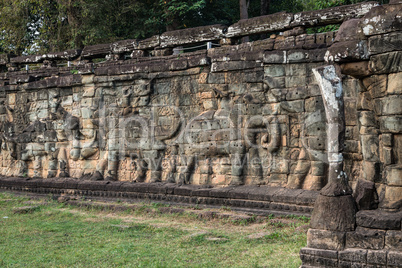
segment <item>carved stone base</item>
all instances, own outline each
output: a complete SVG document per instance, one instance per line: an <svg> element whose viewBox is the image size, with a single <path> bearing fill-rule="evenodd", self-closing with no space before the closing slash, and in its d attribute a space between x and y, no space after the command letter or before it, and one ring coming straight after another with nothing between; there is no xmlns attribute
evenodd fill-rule
<svg viewBox="0 0 402 268"><path fill-rule="evenodd" d="M310 224L310 228L337 231L353 231L355 227L355 215L357 210L354 199L351 195L339 196L324 196L320 194L317 199L314 208Z"/></svg>

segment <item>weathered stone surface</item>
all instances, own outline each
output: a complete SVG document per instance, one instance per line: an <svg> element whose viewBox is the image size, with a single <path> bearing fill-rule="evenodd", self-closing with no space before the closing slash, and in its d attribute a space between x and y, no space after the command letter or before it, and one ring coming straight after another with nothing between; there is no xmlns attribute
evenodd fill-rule
<svg viewBox="0 0 402 268"><path fill-rule="evenodd" d="M365 210L357 212L356 217L356 224L359 226L375 229L394 230L398 230L401 228L402 214L401 212L390 212L377 209L378 210Z"/></svg>
<svg viewBox="0 0 402 268"><path fill-rule="evenodd" d="M61 52L56 52L39 55L32 55L26 56L12 57L8 54L6 58L2 57L7 60L7 62L11 62L17 64L18 64L41 63L46 60L73 60L77 58L81 55L81 50L79 49L71 49L73 50L69 50ZM4 55L6 54L1 54Z"/></svg>
<svg viewBox="0 0 402 268"><path fill-rule="evenodd" d="M386 176L387 184L390 186L402 186L402 167L397 165L392 165L394 166L388 166L386 169L386 173L385 178Z"/></svg>
<svg viewBox="0 0 402 268"><path fill-rule="evenodd" d="M351 19L342 23L336 35L334 42L341 42L366 39L365 38L361 28L359 27L360 19Z"/></svg>
<svg viewBox="0 0 402 268"><path fill-rule="evenodd" d="M385 116L380 118L380 130L385 131L383 132L400 133L402 130L402 126L400 123L401 119L402 121L402 116L387 117Z"/></svg>
<svg viewBox="0 0 402 268"><path fill-rule="evenodd" d="M377 135L360 135L361 139L362 149L363 158L367 161L377 162L379 159L379 140Z"/></svg>
<svg viewBox="0 0 402 268"><path fill-rule="evenodd" d="M342 261L355 262L362 263L366 263L367 259L367 250L357 249L347 249L343 251L340 251L339 254L339 260Z"/></svg>
<svg viewBox="0 0 402 268"><path fill-rule="evenodd" d="M388 76L387 93L390 94L401 94L402 92L402 72L397 73L391 74ZM402 44L401 45L402 47Z"/></svg>
<svg viewBox="0 0 402 268"><path fill-rule="evenodd" d="M398 72L402 72L402 52L396 51L395 52L391 52L383 54L375 55L370 58L370 64L369 69L374 73L378 74L391 73Z"/></svg>
<svg viewBox="0 0 402 268"><path fill-rule="evenodd" d="M378 34L386 33L394 31L400 31L402 28L402 18L401 14L402 9L402 5L382 5L384 6L379 6L371 8L369 12L362 18L361 25L362 30L363 28L363 33L367 36Z"/></svg>
<svg viewBox="0 0 402 268"><path fill-rule="evenodd" d="M402 252L402 231L400 231L388 230L385 237L385 248L392 251L397 251Z"/></svg>
<svg viewBox="0 0 402 268"><path fill-rule="evenodd" d="M387 263L388 267L400 267L400 266L402 262L402 254L401 252L393 251L389 251L387 257Z"/></svg>
<svg viewBox="0 0 402 268"><path fill-rule="evenodd" d="M395 32L397 33L392 33L381 35L377 35L373 36L368 39L369 41L368 45L369 47L369 51L371 55L377 54L394 51L398 50L402 45L402 33L400 32Z"/></svg>
<svg viewBox="0 0 402 268"><path fill-rule="evenodd" d="M353 5L345 5L324 9L319 12L313 11L307 11L295 14L292 26L299 25L306 25L313 26L318 25L335 23L339 23L343 21L347 18L360 17L367 13L374 7L379 4L376 2L367 2Z"/></svg>
<svg viewBox="0 0 402 268"><path fill-rule="evenodd" d="M375 264L384 265L384 267L387 263L387 251L383 250L368 250L367 253L367 263L370 264Z"/></svg>
<svg viewBox="0 0 402 268"><path fill-rule="evenodd" d="M358 226L354 232L346 232L346 248L355 248L372 249L379 250L384 248L385 238L386 231L378 229L370 229Z"/></svg>
<svg viewBox="0 0 402 268"><path fill-rule="evenodd" d="M148 49L156 47L160 45L160 37L159 35L155 35L151 37L144 40L139 41L137 47L138 45L137 49Z"/></svg>
<svg viewBox="0 0 402 268"><path fill-rule="evenodd" d="M385 146L389 146L389 147L393 146L393 135L388 133L384 134L382 134L381 139L383 145Z"/></svg>
<svg viewBox="0 0 402 268"><path fill-rule="evenodd" d="M367 42L366 40L353 40L351 41L347 41L334 43L329 49L328 47L328 52L325 57L326 61L333 61L337 62L366 60L370 58L369 57Z"/></svg>
<svg viewBox="0 0 402 268"><path fill-rule="evenodd" d="M305 247L300 250L300 254L306 254L310 255L323 257L333 259L338 259L338 251L334 250L327 250L311 248Z"/></svg>
<svg viewBox="0 0 402 268"><path fill-rule="evenodd" d="M373 98L377 98L385 96L387 91L387 75L373 75L371 76L363 79L363 84L369 92L371 97ZM362 107L363 110L366 107ZM369 109L372 110L374 109Z"/></svg>
<svg viewBox="0 0 402 268"><path fill-rule="evenodd" d="M366 210L375 209L377 206L378 202L378 198L376 192L375 185L373 182L362 180L358 180L356 188L354 192L353 196L356 201L358 209L361 210Z"/></svg>
<svg viewBox="0 0 402 268"><path fill-rule="evenodd" d="M271 51L273 52L268 51L266 52L265 52L263 57L264 61L264 63L272 64L273 63L286 63L286 58L287 56L286 51Z"/></svg>
<svg viewBox="0 0 402 268"><path fill-rule="evenodd" d="M357 62L345 63L341 65L342 71L342 73L347 74L354 77L359 78L365 77L370 75L372 74L370 71L369 66L369 62L367 61L359 61L361 62Z"/></svg>
<svg viewBox="0 0 402 268"><path fill-rule="evenodd" d="M28 56L25 56L15 57L11 59L10 58L10 62L15 63L36 63L41 62L43 61L43 57L40 55L32 55Z"/></svg>
<svg viewBox="0 0 402 268"><path fill-rule="evenodd" d="M83 52L82 50L81 57L84 58L91 58L104 57L109 54L111 53L111 48L110 44L98 44L100 45L96 45L88 46L84 47Z"/></svg>
<svg viewBox="0 0 402 268"><path fill-rule="evenodd" d="M326 127L327 139L326 146L329 165L328 170L328 183L320 192L321 196L331 197L346 196L351 194L352 190L347 181L347 176L343 170L343 151L345 136L345 105L343 97L343 89L342 84L334 66L330 65L312 69L313 73L320 87L324 103L326 119ZM350 216L346 216L346 222L342 223L336 219L334 223L328 214L323 213L322 208L317 204L317 214L313 214L312 222L326 221L331 222L333 230L344 230L350 223ZM350 206L345 211L351 215L354 214L354 207ZM328 206L328 200L322 198L323 206ZM347 199L340 201L348 203ZM333 212L338 211L333 206ZM321 216L325 216L325 218L318 220ZM340 200L333 199L336 203Z"/></svg>
<svg viewBox="0 0 402 268"><path fill-rule="evenodd" d="M115 42L110 45L111 48L111 52L115 54L119 54L127 52L131 52L135 49L136 49L138 41L135 39L131 39L127 40L123 40Z"/></svg>
<svg viewBox="0 0 402 268"><path fill-rule="evenodd" d="M379 207L382 208L394 209L398 209L402 208L402 187L396 186L386 186L385 190L385 194L383 198L380 202Z"/></svg>
<svg viewBox="0 0 402 268"><path fill-rule="evenodd" d="M168 32L166 32L160 35L160 47L170 47L174 46L187 44L196 43L207 41L213 41L218 40L223 37L223 35L227 28L228 27L223 25L217 24L219 25L211 25L185 29Z"/></svg>
<svg viewBox="0 0 402 268"><path fill-rule="evenodd" d="M315 266L320 265L324 267L338 267L338 251L332 250L317 249L311 248L302 248L300 251L300 258L302 259L303 263L307 265L311 265Z"/></svg>
<svg viewBox="0 0 402 268"><path fill-rule="evenodd" d="M399 96L389 96L382 99L381 99L379 103L381 108L381 114L384 115L398 115L402 114L402 96L398 95Z"/></svg>
<svg viewBox="0 0 402 268"><path fill-rule="evenodd" d="M363 111L359 113L359 122L361 126L368 127L377 127L378 124L377 124L374 112L370 111ZM365 140L364 142L366 142Z"/></svg>
<svg viewBox="0 0 402 268"><path fill-rule="evenodd" d="M316 229L328 230L337 231L349 231L354 230L355 226L355 216L356 210L354 201L352 196L348 195L342 196L327 196L319 195L316 201L310 224L310 227Z"/></svg>
<svg viewBox="0 0 402 268"><path fill-rule="evenodd" d="M314 50L292 50L287 52L287 62L292 63L313 62L319 62L324 61L326 51L328 50L324 49L316 49Z"/></svg>
<svg viewBox="0 0 402 268"><path fill-rule="evenodd" d="M262 66L261 65L261 64L257 62L253 61L234 61L230 62L216 62L212 63L211 67L211 71L214 72L218 72L227 71L238 70L251 69Z"/></svg>
<svg viewBox="0 0 402 268"><path fill-rule="evenodd" d="M343 250L345 246L345 232L338 232L322 230L314 229L309 229L307 235L307 246L311 248L330 250Z"/></svg>
<svg viewBox="0 0 402 268"><path fill-rule="evenodd" d="M293 15L285 12L280 12L282 13L277 13L269 15L258 17L253 18L246 20L241 20L238 22L229 26L225 37L236 37L254 34L259 33L263 33L272 32L289 28L290 23L293 19Z"/></svg>

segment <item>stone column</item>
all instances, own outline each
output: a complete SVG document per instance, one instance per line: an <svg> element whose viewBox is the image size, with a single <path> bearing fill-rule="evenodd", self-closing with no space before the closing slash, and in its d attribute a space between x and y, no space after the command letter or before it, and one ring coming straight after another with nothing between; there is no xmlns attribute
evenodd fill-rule
<svg viewBox="0 0 402 268"><path fill-rule="evenodd" d="M352 194L352 191L348 184L347 176L343 170L343 152L345 137L345 120L342 81L337 75L334 65L330 65L314 69L313 72L319 84L324 104L327 121L326 125L327 131L327 151L329 167L328 178L328 184L321 190L321 194L327 196L339 196Z"/></svg>
<svg viewBox="0 0 402 268"><path fill-rule="evenodd" d="M328 174L328 183L321 191L316 201L311 220L310 227L308 234L308 248L319 248L329 250L343 250L345 241L345 232L355 230L355 219L356 209L354 200L352 196L352 190L348 184L348 180L343 168L343 151L345 135L345 121L342 82L333 65L312 69L320 88L324 103L327 121L327 150L329 167Z"/></svg>

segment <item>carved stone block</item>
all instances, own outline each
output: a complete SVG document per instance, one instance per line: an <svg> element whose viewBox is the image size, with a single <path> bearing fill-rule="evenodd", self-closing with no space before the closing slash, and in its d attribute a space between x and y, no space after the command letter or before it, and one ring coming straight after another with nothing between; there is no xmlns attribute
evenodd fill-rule
<svg viewBox="0 0 402 268"><path fill-rule="evenodd" d="M307 235L307 246L311 248L323 249L328 250L340 250L344 249L345 243L345 232L338 232L322 230L314 229L309 229Z"/></svg>
<svg viewBox="0 0 402 268"><path fill-rule="evenodd" d="M346 232L346 248L355 248L372 249L379 250L384 248L385 238L385 231L377 229L370 229L361 227L357 227L355 232Z"/></svg>

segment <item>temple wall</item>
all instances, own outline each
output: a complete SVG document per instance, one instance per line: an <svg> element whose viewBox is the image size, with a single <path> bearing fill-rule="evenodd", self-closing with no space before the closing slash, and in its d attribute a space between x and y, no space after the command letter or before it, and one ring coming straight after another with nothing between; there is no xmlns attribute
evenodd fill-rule
<svg viewBox="0 0 402 268"><path fill-rule="evenodd" d="M255 207L309 213L316 199L306 247L300 251L303 267L401 267L402 179L402 2L395 0L384 6L371 2L295 14L279 13L240 21L232 26L214 25L163 33L145 40L127 40L62 52L20 57L0 54L0 66L4 72L0 74L0 176L37 178L33 180L1 178L0 185L3 189L25 190L40 193L68 193L141 198L197 203ZM332 81L338 103L336 107L323 101L323 84L319 84L312 70L321 70L322 80ZM339 31L313 34L306 33L307 28L340 23ZM329 166L335 152L342 175L328 184L332 176ZM253 37L270 33L270 38L241 44L240 40L244 35ZM209 48L188 52L206 42ZM328 132L331 119L338 129ZM323 65L337 74L324 73ZM340 117L326 118L329 111ZM327 146L335 140L338 148ZM94 181L117 181L112 183Z"/></svg>
<svg viewBox="0 0 402 268"><path fill-rule="evenodd" d="M169 56L156 59L151 58L146 62L108 62L94 65L94 70L82 74L60 73L56 76L33 78L32 71L12 73L2 99L4 104L1 116L4 139L1 174L6 175L38 177L57 177L64 172L72 177L94 179L93 174L124 181L184 181L191 184L227 185L231 183L240 184L264 184L318 190L325 185L326 160L325 135L326 131L324 107L318 87L312 75L312 69L324 64L325 47L331 45L334 33L325 33L321 44L311 42L312 47L323 47L311 52L315 59L298 59L300 53L310 54L309 50L299 51L284 51L273 48L282 42L271 39L242 45L217 48L176 56ZM362 155L357 126L357 98L360 85L357 79L346 77L343 83L347 96L348 153L347 162L350 167L353 181L359 177ZM20 84L17 80L25 78L29 82ZM304 35L308 40L312 35Z"/></svg>
<svg viewBox="0 0 402 268"><path fill-rule="evenodd" d="M279 186L296 189L319 190L327 183L326 117L321 93L311 70L334 61L342 75L346 116L345 169L352 186L356 187L359 178L374 183L377 193L373 206L379 203L392 207L400 198L401 150L400 53L397 46L402 38L399 30L390 28L372 33L371 21L352 17L361 17L378 4L370 2L361 5L347 6L320 12L350 14L315 22L318 12L292 14L282 13L256 18L227 27L222 25L208 26L165 33L143 41L131 40L87 47L83 49L43 55L18 57L2 56L2 64L8 68L8 72L1 74L1 107L0 112L2 143L0 173L4 176L51 177L71 177L94 180L110 180L148 182L164 181L180 183L222 186L241 184ZM338 32L306 34L305 27L345 21ZM280 31L267 39L236 45L236 39L244 35ZM220 43L220 47L185 53L187 46L210 40ZM252 26L257 24L261 26L257 32ZM68 60L68 67L61 67Z"/></svg>

